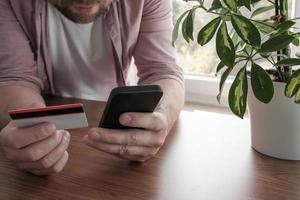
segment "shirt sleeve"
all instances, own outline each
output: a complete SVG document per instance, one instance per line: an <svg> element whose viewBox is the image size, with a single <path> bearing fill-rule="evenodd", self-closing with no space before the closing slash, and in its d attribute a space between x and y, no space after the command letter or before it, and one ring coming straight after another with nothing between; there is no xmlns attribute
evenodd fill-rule
<svg viewBox="0 0 300 200"><path fill-rule="evenodd" d="M8 0L1 0L0 3L0 86L9 85L15 85L28 87L40 92L43 87L42 81L38 78L37 71L37 64L35 60L35 56L32 50L29 40L17 19Z"/></svg>
<svg viewBox="0 0 300 200"><path fill-rule="evenodd" d="M183 87L183 72L181 68L176 64L175 53L175 49L173 48L171 40L173 27L172 20L172 6L170 0L145 0L144 8L143 13L141 24L140 31L137 43L134 53L134 57L137 68L137 74L139 78L139 84L145 84L153 82L158 80L165 79L173 79L179 82Z"/></svg>

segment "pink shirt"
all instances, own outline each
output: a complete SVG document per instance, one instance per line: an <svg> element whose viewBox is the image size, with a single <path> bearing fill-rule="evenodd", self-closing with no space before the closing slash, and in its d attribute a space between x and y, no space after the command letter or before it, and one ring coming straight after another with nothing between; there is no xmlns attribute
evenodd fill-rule
<svg viewBox="0 0 300 200"><path fill-rule="evenodd" d="M116 65L117 77L117 81L118 85L125 85L130 65L133 58L137 67L138 84L148 84L161 79L174 79L183 85L183 74L181 68L176 65L175 58L175 51L171 44L172 20L171 0L114 0L110 9L104 17L104 23L107 28L113 46ZM0 0L0 85L20 85L32 88L43 93L48 93L55 94L51 61L47 41L47 0Z"/></svg>

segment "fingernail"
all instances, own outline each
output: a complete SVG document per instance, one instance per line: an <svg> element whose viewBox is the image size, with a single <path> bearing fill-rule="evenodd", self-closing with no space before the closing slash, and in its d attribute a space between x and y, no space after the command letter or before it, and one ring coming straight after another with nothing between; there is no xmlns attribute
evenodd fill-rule
<svg viewBox="0 0 300 200"><path fill-rule="evenodd" d="M130 124L132 120L131 116L127 115L123 115L120 120L121 123L125 125L129 125Z"/></svg>
<svg viewBox="0 0 300 200"><path fill-rule="evenodd" d="M64 136L64 132L61 130L57 130L56 133L59 137L63 138Z"/></svg>
<svg viewBox="0 0 300 200"><path fill-rule="evenodd" d="M99 140L100 138L100 134L96 132L92 132L90 133L89 134L89 138L93 139L94 140Z"/></svg>
<svg viewBox="0 0 300 200"><path fill-rule="evenodd" d="M64 141L67 141L70 137L70 133L68 131L64 131Z"/></svg>
<svg viewBox="0 0 300 200"><path fill-rule="evenodd" d="M68 131L64 131L65 135L65 137L69 138L71 136L69 132Z"/></svg>

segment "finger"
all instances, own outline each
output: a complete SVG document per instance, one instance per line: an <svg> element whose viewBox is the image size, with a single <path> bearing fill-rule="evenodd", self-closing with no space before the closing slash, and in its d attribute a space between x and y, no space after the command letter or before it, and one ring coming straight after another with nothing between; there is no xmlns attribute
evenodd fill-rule
<svg viewBox="0 0 300 200"><path fill-rule="evenodd" d="M119 120L121 124L125 126L138 128L142 128L155 131L156 132L162 131L162 130L166 129L166 120L164 120L164 118L161 113L155 112L153 113L125 113L120 116Z"/></svg>
<svg viewBox="0 0 300 200"><path fill-rule="evenodd" d="M145 130L135 129L126 130L108 129L98 128L94 128L89 131L88 136L91 139L100 142L114 144L134 146L159 147L163 144L166 136L161 134L162 135L158 134Z"/></svg>
<svg viewBox="0 0 300 200"><path fill-rule="evenodd" d="M150 147L137 146L117 145L99 142L95 142L94 140L90 140L87 136L86 138L85 136L84 141L87 145L91 147L107 153L123 157L125 156L128 157L128 156L135 157L143 158L148 157L152 157L158 152L158 148Z"/></svg>
<svg viewBox="0 0 300 200"><path fill-rule="evenodd" d="M62 157L67 149L69 145L70 138L70 134L66 131L58 147L57 147L47 155L38 161L32 162L23 162L17 163L18 168L22 170L35 170L48 169L55 165Z"/></svg>
<svg viewBox="0 0 300 200"><path fill-rule="evenodd" d="M26 128L8 127L10 128L4 130L4 134L3 132L1 138L2 145L7 146L18 149L21 148L25 147L29 145L43 140L51 136L55 133L56 129L55 125L51 123L45 123L30 127Z"/></svg>
<svg viewBox="0 0 300 200"><path fill-rule="evenodd" d="M61 160L56 163L52 168L52 172L56 173L60 173L64 168L66 165L69 158L69 155L67 151L66 152L65 150L64 155Z"/></svg>
<svg viewBox="0 0 300 200"><path fill-rule="evenodd" d="M57 131L55 134L44 140L34 144L21 149L6 148L6 156L11 160L15 161L32 162L40 160L42 158L48 154L57 147L60 143L62 139L64 131Z"/></svg>
<svg viewBox="0 0 300 200"><path fill-rule="evenodd" d="M67 163L69 156L68 152L66 151L65 151L61 159L52 167L48 169L38 170L31 170L30 172L34 174L39 176L44 175L49 175L55 173L60 173L64 168Z"/></svg>

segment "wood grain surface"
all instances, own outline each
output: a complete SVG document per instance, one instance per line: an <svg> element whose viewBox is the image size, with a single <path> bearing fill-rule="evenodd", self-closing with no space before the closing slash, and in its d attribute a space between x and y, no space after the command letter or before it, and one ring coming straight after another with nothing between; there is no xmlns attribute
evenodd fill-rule
<svg viewBox="0 0 300 200"><path fill-rule="evenodd" d="M0 153L0 200L89 200L98 199L109 200L113 199L120 200L134 200L138 199L155 200L262 200L300 200L300 162L279 160L264 156L256 152L251 148L250 139L250 129L248 119L241 120L231 115L189 109L185 109L181 114L179 119L169 136L164 146L156 157L149 161L142 164L130 162L92 149L83 144L82 138L88 129L71 130L72 139L69 150L70 158L66 167L62 173L45 177L39 177L17 170L14 165L5 159L1 149ZM49 105L57 105L69 103L83 103L88 116L90 127L97 126L104 106L101 102L54 97L47 97Z"/></svg>

